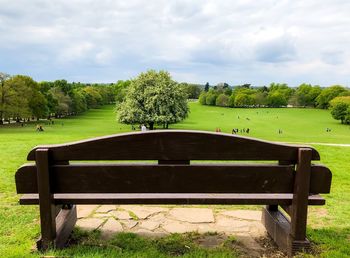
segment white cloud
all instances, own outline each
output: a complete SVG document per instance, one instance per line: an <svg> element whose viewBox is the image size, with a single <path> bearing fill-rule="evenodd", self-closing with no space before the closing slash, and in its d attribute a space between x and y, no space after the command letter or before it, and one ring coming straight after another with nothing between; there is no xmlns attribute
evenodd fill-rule
<svg viewBox="0 0 350 258"><path fill-rule="evenodd" d="M37 80L65 77L69 80L110 81L125 79L149 68L170 70L176 80L215 83L225 81L234 84L249 82L260 85L275 81L283 81L294 85L304 81L327 86L335 81L348 85L350 76L349 48L350 42L350 2L346 0L303 1L299 0L271 0L257 1L249 0L229 1L221 0L171 1L161 0L147 1L135 0L121 1L103 0L99 1L67 0L50 1L38 0L0 0L0 60L0 71L16 74L21 73L31 74Z"/></svg>

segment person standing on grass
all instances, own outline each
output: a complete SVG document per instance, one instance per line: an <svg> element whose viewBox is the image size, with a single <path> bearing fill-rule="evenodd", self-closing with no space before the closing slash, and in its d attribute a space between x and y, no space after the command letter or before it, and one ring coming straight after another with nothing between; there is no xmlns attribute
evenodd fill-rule
<svg viewBox="0 0 350 258"><path fill-rule="evenodd" d="M143 132L147 131L147 129L145 125L143 123L141 126L141 131Z"/></svg>

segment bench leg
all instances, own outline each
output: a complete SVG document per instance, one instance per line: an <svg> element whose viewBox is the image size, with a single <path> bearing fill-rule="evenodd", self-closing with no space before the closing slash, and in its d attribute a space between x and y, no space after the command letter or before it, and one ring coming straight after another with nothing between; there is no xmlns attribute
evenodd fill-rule
<svg viewBox="0 0 350 258"><path fill-rule="evenodd" d="M290 222L286 216L278 210L277 206L273 205L273 207L268 206L262 209L262 223L265 227L267 231L267 232L277 245L279 249L287 253L288 253L288 249L290 238Z"/></svg>
<svg viewBox="0 0 350 258"><path fill-rule="evenodd" d="M65 247L67 240L71 233L76 223L77 219L77 210L75 205L71 206L73 207L63 207L63 208L57 216L56 219L56 223L57 227L56 234L55 247L57 248L61 248Z"/></svg>
<svg viewBox="0 0 350 258"><path fill-rule="evenodd" d="M302 225L297 221L293 221L293 219L291 223L289 218L280 211L274 207L272 209L268 206L262 210L262 223L265 227L269 235L277 245L281 251L286 252L290 258L298 252L307 251L310 247L310 243L305 236L299 235L299 238L295 238L292 234L292 225L293 222L300 225L302 229ZM305 228L304 228L306 233L306 226Z"/></svg>
<svg viewBox="0 0 350 258"><path fill-rule="evenodd" d="M290 216L291 218L290 244L288 252L289 255L293 255L297 252L305 251L310 248L310 243L306 236L307 219L308 205L308 199L310 182L311 166L311 161L312 153L311 149L303 148L299 149L298 156L298 162L296 172L294 190Z"/></svg>
<svg viewBox="0 0 350 258"><path fill-rule="evenodd" d="M63 248L74 227L77 220L77 210L75 205L71 206L58 206L54 208L56 216L54 220L50 226L49 223L41 223L41 236L37 243L37 249L41 251L45 251L49 248ZM55 231L52 231L54 227ZM45 224L46 226L42 225Z"/></svg>

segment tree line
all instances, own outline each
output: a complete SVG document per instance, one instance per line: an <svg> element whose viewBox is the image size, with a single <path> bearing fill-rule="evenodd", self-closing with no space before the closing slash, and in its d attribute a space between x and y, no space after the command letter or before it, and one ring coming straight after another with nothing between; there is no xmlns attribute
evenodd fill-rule
<svg viewBox="0 0 350 258"><path fill-rule="evenodd" d="M65 80L47 81L37 82L28 76L22 75L16 75L12 76L5 73L0 73L0 124L13 121L19 122L28 121L32 119L36 119L56 117L56 118L79 114L91 108L96 108L103 105L115 102L115 84L98 84L70 83Z"/></svg>
<svg viewBox="0 0 350 258"><path fill-rule="evenodd" d="M302 84L295 88L290 87L286 84L282 83L271 83L268 87L264 86L260 87L253 87L249 84L239 85L241 86L231 87L227 84L222 84L212 87L205 87L205 90L199 95L199 102L203 105L207 105L227 107L284 107L288 106L299 107L313 107L327 109L330 105L330 101L334 98L340 96L350 96L350 90L340 85L336 85L325 88L316 85Z"/></svg>

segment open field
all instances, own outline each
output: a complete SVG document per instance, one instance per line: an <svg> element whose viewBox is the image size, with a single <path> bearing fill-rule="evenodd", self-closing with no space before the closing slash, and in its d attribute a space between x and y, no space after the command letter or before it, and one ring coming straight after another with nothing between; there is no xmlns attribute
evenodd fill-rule
<svg viewBox="0 0 350 258"><path fill-rule="evenodd" d="M26 155L33 146L40 144L59 143L92 137L130 131L131 126L118 124L115 120L112 105L98 110L92 110L81 116L74 118L56 120L55 125L44 125L45 132L35 132L35 124L28 124L24 128L15 125L0 127L0 234L0 257L37 257L38 253L30 253L31 248L39 233L38 216L38 207L22 206L17 205L18 197L15 193L14 174L17 168L25 162ZM249 136L271 140L291 142L350 143L350 127L341 124L331 118L328 110L300 109L233 109L203 106L196 103L191 103L191 113L188 119L181 123L170 127L181 129L194 129L214 131L216 127L220 127L223 132L231 132L232 128L250 128ZM327 196L327 205L323 207L310 209L308 233L312 241L318 244L320 256L325 257L350 257L350 147L312 145L321 153L321 161L329 167L333 173L332 193ZM84 247L70 248L61 252L56 251L51 254L85 257L108 257L114 255L118 255L126 257L165 257L170 253L159 251L155 244L125 235L123 239L115 239L114 241L131 246L126 253L122 254L111 247L102 248ZM188 252L187 257L203 257L203 255L211 255L217 257L228 257L229 251L225 248L216 252L211 253L201 250L195 250L192 254ZM86 236L94 243L94 235ZM332 128L331 132L326 133L326 128ZM177 239L176 241L188 241L188 239ZM283 131L282 135L277 133L279 129ZM163 246L163 242L158 245Z"/></svg>

